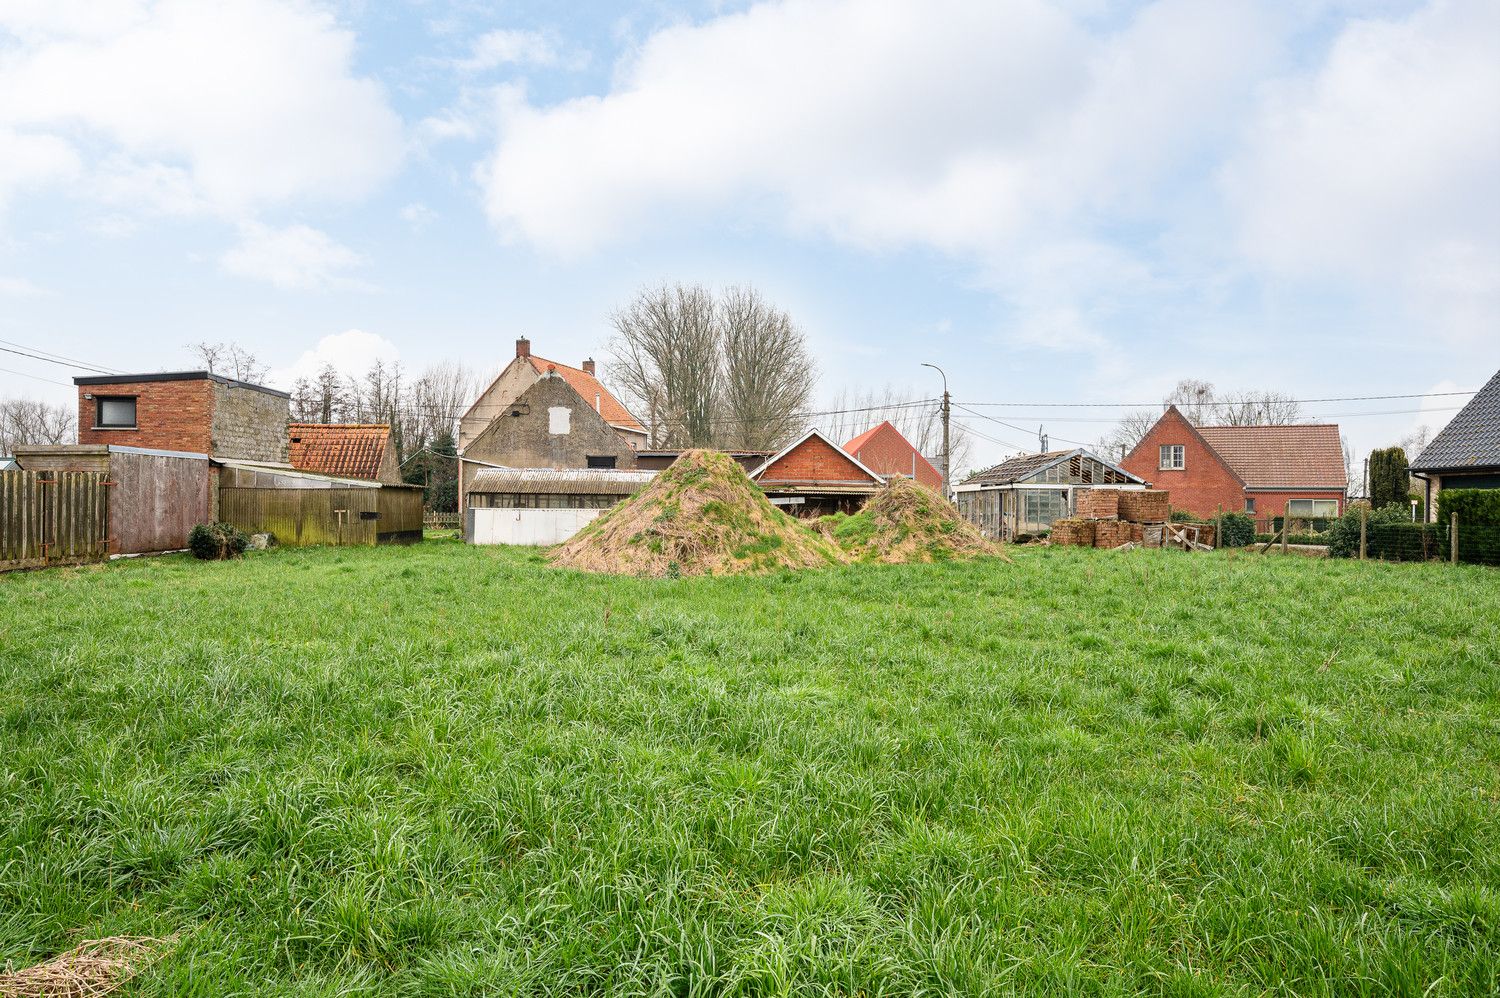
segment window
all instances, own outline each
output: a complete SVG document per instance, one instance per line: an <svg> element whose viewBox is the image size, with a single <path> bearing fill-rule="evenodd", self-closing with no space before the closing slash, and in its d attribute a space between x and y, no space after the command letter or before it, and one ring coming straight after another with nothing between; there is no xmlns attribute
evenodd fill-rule
<svg viewBox="0 0 1500 998"><path fill-rule="evenodd" d="M1185 445L1160 445L1159 450L1159 470L1180 470L1185 468Z"/></svg>
<svg viewBox="0 0 1500 998"><path fill-rule="evenodd" d="M137 401L135 397L97 397L95 428L137 428Z"/></svg>
<svg viewBox="0 0 1500 998"><path fill-rule="evenodd" d="M1255 499L1252 497L1247 497L1245 501L1245 512L1248 514L1254 514L1256 510L1255 507Z"/></svg>
<svg viewBox="0 0 1500 998"><path fill-rule="evenodd" d="M1286 515L1296 519L1332 519L1338 517L1338 501L1334 499L1289 499L1287 503Z"/></svg>
<svg viewBox="0 0 1500 998"><path fill-rule="evenodd" d="M591 456L586 456L586 465L588 468L609 469L615 469L617 459L615 455Z"/></svg>

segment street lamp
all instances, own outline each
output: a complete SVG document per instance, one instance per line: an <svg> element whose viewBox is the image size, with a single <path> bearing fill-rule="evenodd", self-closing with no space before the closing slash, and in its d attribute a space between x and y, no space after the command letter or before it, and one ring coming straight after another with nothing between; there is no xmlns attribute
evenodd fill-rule
<svg viewBox="0 0 1500 998"><path fill-rule="evenodd" d="M943 458L942 479L944 499L948 499L950 495L951 452L950 447L950 421L951 399L948 389L946 374L941 368L934 364L922 362L921 365L937 370L943 379L942 425L943 437Z"/></svg>

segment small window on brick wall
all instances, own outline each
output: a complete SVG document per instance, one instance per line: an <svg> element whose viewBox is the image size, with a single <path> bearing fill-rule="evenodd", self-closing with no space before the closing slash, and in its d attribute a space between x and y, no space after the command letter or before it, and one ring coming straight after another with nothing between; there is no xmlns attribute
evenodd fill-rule
<svg viewBox="0 0 1500 998"><path fill-rule="evenodd" d="M137 401L135 397L102 397L96 397L96 428L135 428L137 424Z"/></svg>
<svg viewBox="0 0 1500 998"><path fill-rule="evenodd" d="M1185 445L1161 445L1159 449L1159 468L1163 470L1180 470L1185 468Z"/></svg>

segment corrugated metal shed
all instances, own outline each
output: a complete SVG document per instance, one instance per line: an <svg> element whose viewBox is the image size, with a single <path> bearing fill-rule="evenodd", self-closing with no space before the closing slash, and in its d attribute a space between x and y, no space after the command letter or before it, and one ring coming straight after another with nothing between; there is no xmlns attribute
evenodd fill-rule
<svg viewBox="0 0 1500 998"><path fill-rule="evenodd" d="M552 495L632 495L656 477L655 471L631 471L604 469L562 469L484 468L478 472L468 490L469 494L486 493Z"/></svg>

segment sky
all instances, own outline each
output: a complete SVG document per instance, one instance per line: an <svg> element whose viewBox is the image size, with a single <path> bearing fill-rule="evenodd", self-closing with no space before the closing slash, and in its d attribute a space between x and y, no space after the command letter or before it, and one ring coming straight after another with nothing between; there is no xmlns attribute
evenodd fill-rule
<svg viewBox="0 0 1500 998"><path fill-rule="evenodd" d="M1102 436L1122 404L1157 401L1182 377L1307 399L1472 391L1500 367L1500 5L1491 0L1246 2L1066 0L808 0L606 3L241 0L0 0L0 347L38 349L120 371L192 369L192 342L236 341L269 364L278 387L329 362L358 371L378 357L413 371L446 358L494 371L526 334L537 354L571 363L607 355L610 314L644 285L667 281L752 284L789 312L807 334L820 372L819 399L891 385L906 399L937 396L943 367L964 425L979 433L973 466L1034 446L1043 423L1053 446ZM1467 395L1307 404L1306 415L1340 423L1358 457L1426 425L1440 427ZM0 393L72 404L75 370L0 351Z"/></svg>

